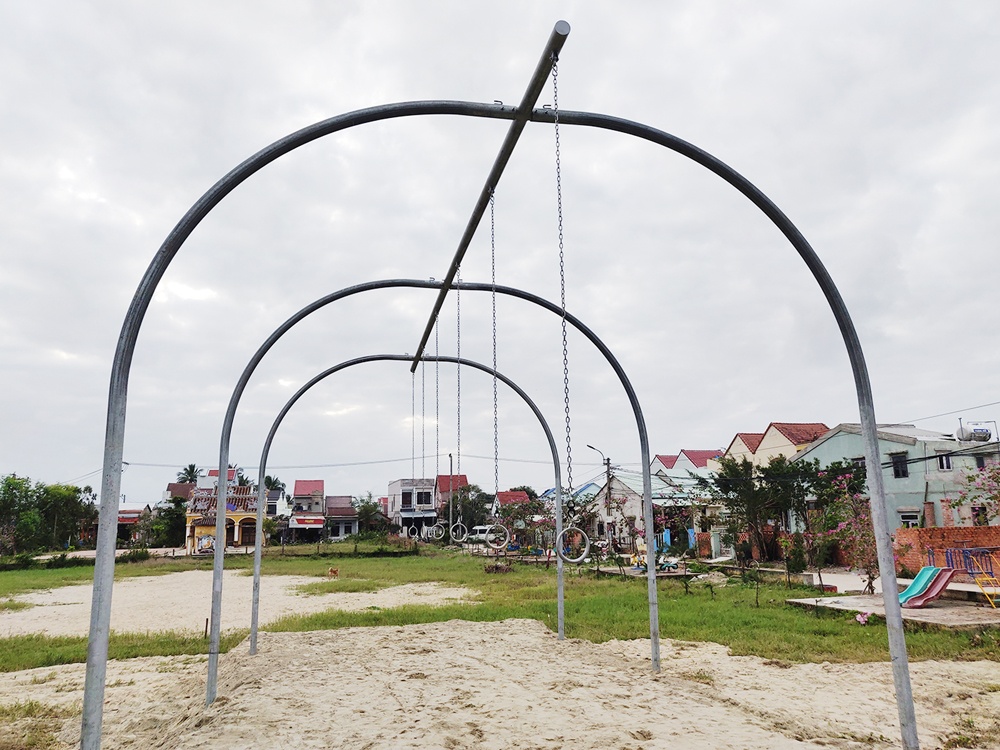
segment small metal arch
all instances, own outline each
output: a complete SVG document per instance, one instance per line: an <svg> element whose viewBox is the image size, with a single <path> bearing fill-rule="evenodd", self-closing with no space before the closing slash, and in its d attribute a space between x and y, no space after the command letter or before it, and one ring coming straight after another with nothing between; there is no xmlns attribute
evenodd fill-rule
<svg viewBox="0 0 1000 750"><path fill-rule="evenodd" d="M289 411L301 397L313 387L328 377L349 368L363 364L386 361L412 362L412 355L403 355L380 354L363 356L339 363L315 376L297 390L278 413L264 442L259 469L257 519L259 528L263 522L264 487L263 483L270 449L278 429ZM423 358L427 361L436 361L460 364L495 376L514 391L532 411L543 430L552 455L556 494L556 514L561 513L561 469L559 453L554 437L541 411L524 390L508 377L488 366L469 359L445 356ZM262 552L262 537L255 542L253 577L253 592L251 622L250 653L255 655L257 643L260 577L260 567ZM561 587L557 605L558 637L564 639L564 617ZM217 674L210 666L207 690L207 703L213 702Z"/></svg>

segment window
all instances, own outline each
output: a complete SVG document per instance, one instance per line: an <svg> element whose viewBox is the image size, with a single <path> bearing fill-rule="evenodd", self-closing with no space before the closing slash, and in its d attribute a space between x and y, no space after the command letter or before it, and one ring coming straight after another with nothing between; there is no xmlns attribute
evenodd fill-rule
<svg viewBox="0 0 1000 750"><path fill-rule="evenodd" d="M975 456L976 468L979 469L984 469L986 465L986 460L985 456L978 455Z"/></svg>
<svg viewBox="0 0 1000 750"><path fill-rule="evenodd" d="M938 470L943 471L950 471L952 468L951 456L950 452L945 452L939 451L937 454L937 460Z"/></svg>
<svg viewBox="0 0 1000 750"><path fill-rule="evenodd" d="M862 468L862 469L866 467L866 460L864 456L859 457L851 458L851 462L853 466L858 468Z"/></svg>
<svg viewBox="0 0 1000 750"><path fill-rule="evenodd" d="M417 505L431 505L431 491L417 491Z"/></svg>
<svg viewBox="0 0 1000 750"><path fill-rule="evenodd" d="M906 511L900 510L899 513L901 525L904 528L915 528L920 526L920 515L918 511Z"/></svg>
<svg viewBox="0 0 1000 750"><path fill-rule="evenodd" d="M402 508L412 508L412 491L403 491L401 494L401 504Z"/></svg>
<svg viewBox="0 0 1000 750"><path fill-rule="evenodd" d="M909 476L907 459L907 455L904 451L903 453L890 454L894 478L905 478Z"/></svg>

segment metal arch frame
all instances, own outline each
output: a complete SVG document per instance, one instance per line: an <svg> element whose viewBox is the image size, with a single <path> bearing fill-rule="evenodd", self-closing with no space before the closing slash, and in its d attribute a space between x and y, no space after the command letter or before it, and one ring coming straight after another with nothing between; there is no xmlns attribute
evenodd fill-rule
<svg viewBox="0 0 1000 750"><path fill-rule="evenodd" d="M554 122L554 113L534 108L528 92L539 93L538 76L547 75L570 29L560 20L553 31L529 89L519 107L451 101L404 102L358 110L313 124L272 143L230 171L193 205L165 239L140 282L126 314L114 356L110 380L98 536L81 727L81 749L98 750L100 742L114 572L114 545L120 488L129 373L139 329L160 279L188 236L218 203L242 182L274 160L311 141L353 126L399 117L423 115L455 115L514 120L483 192L494 189L527 118L535 122ZM794 225L767 196L725 163L687 142L659 130L630 120L591 113L560 111L560 122L606 129L643 138L688 157L726 180L755 204L789 240L816 278L833 312L848 351L856 387L867 465L880 466L871 384L860 342L841 295L813 249ZM888 639L903 745L906 750L919 748L899 599L891 593L897 589L882 474L873 471L867 476L886 615ZM474 233L485 205L481 196L455 256L459 261ZM644 475L644 494L650 491L648 475ZM442 288L438 309L447 290Z"/></svg>
<svg viewBox="0 0 1000 750"><path fill-rule="evenodd" d="M412 362L412 355L397 355L383 354L363 356L344 361L325 370L308 381L288 400L276 417L264 443L259 468L257 526L259 531L263 522L264 489L263 484L269 452L274 438L284 418L298 400L313 387L330 376L354 366L375 362L390 361ZM490 366L465 358L446 356L429 356L422 360L454 363L470 367L495 376L513 390L533 412L543 430L552 455L556 494L556 524L561 526L561 463L557 445L548 424L539 408L526 392L511 379ZM255 542L253 574L253 589L249 651L250 655L256 654L259 617L259 595L262 548L262 534L258 533ZM559 639L564 639L564 603L561 576L557 599L557 623ZM561 570L561 559L558 564Z"/></svg>
<svg viewBox="0 0 1000 750"><path fill-rule="evenodd" d="M342 289L320 298L300 309L277 328L256 351L244 369L232 394L224 421L220 442L220 478L228 470L229 450L234 420L242 395L258 365L278 340L293 327L311 314L336 301L364 292L388 288L445 289L444 281L395 279L367 282ZM618 376L630 402L636 422L643 468L643 513L645 528L653 529L650 469L650 453L646 424L637 395L624 369L611 351L592 330L572 314L540 296L516 288L492 284L462 282L453 284L448 288L472 291L487 291L514 297L530 302L563 318L595 345ZM221 638L221 603L223 580L224 548L217 544L215 549L213 571L213 597L211 610L208 661L209 685L205 702L210 705L216 697L215 687ZM660 671L659 621L655 566L647 566L647 595L650 625L651 665L654 672ZM222 538L225 531L225 504L217 502L217 538ZM557 555L557 577L561 588L563 572L562 559ZM556 515L557 537L562 527L561 500Z"/></svg>

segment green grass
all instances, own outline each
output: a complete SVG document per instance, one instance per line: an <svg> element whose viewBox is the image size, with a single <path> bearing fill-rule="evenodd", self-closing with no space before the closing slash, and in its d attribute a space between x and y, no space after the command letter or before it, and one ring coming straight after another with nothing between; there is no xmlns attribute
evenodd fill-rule
<svg viewBox="0 0 1000 750"><path fill-rule="evenodd" d="M43 750L56 746L56 733L61 727L63 721L78 712L33 701L28 701L5 705L0 705L0 750Z"/></svg>
<svg viewBox="0 0 1000 750"><path fill-rule="evenodd" d="M535 619L556 630L556 588L555 567L516 565L510 574L486 574L483 559L429 549L418 556L397 558L337 558L340 580L330 580L326 574L332 559L314 555L314 546L295 549L296 554L281 555L278 549L270 549L263 562L264 574L313 576L317 580L301 588L310 595L341 591L373 591L402 583L431 582L467 587L477 593L473 601L437 606L417 605L352 612L328 611L307 615L290 615L267 627L271 631L298 631L366 626L395 626L451 620L492 621L513 618ZM713 641L729 647L734 655L753 655L785 662L863 662L888 660L885 625L873 617L867 626L858 625L852 613L819 610L815 613L786 605L785 599L814 595L814 589L786 589L783 585L761 584L757 608L755 588L737 583L711 589L694 583L687 594L679 581L662 581L659 585L660 636L685 641ZM566 636L601 642L612 639L649 638L646 580L585 575L566 575ZM1000 630L977 633L916 630L907 632L909 659L1000 659ZM85 660L85 638L28 637L0 639L0 671ZM112 637L110 649L111 658L164 654L204 654L208 643L203 638L168 634L132 634ZM0 572L0 593L50 587L64 582L80 582L81 568ZM124 575L152 575L195 568L211 568L211 560L157 559L121 567ZM227 558L227 569L252 570L252 555ZM226 635L223 652L236 644L245 633ZM24 576L15 584L10 577Z"/></svg>
<svg viewBox="0 0 1000 750"><path fill-rule="evenodd" d="M87 637L31 635L0 638L0 672L7 672L72 663L86 662ZM109 638L109 659L122 659L149 656L208 654L208 640L200 636L167 632L114 634ZM222 652L228 651L245 638L249 631L245 630L226 632L222 637L220 647Z"/></svg>

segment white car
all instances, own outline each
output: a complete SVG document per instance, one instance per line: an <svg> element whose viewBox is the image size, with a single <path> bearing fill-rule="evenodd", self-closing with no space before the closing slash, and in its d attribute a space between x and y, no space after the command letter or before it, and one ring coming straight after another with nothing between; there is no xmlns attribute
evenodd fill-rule
<svg viewBox="0 0 1000 750"><path fill-rule="evenodd" d="M465 541L469 543L485 543L487 539L487 532L490 527L485 525L475 526L472 528Z"/></svg>

